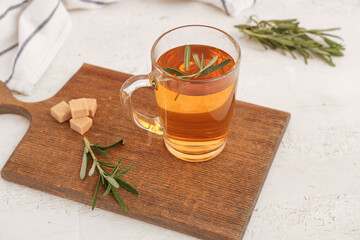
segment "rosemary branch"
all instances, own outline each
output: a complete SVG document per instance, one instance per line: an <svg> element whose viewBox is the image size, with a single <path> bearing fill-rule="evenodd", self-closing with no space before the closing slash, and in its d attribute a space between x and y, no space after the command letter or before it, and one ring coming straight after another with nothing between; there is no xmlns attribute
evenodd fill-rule
<svg viewBox="0 0 360 240"><path fill-rule="evenodd" d="M92 166L89 172L89 176L93 175L97 168L99 175L93 199L92 206L92 210L94 209L98 197L98 193L100 186L100 181L106 190L102 196L106 196L110 191L126 213L127 207L119 195L116 190L121 187L130 192L139 196L139 192L132 186L128 183L119 178L127 175L125 174L130 170L134 163L134 161L127 167L119 168L122 158L118 161L116 165L110 162L99 161L94 153L93 149L106 157L110 156L104 151L106 150L124 144L123 139L115 143L108 146L101 146L97 143L91 144L85 136L84 141L85 144L80 173L80 179L83 180L85 179L86 171L87 166L91 157L93 160ZM113 169L111 173L107 172L104 167Z"/></svg>
<svg viewBox="0 0 360 240"><path fill-rule="evenodd" d="M308 61L308 58L312 55L317 56L331 66L335 66L332 60L332 56L343 56L344 46L340 43L336 42L330 38L342 39L338 36L326 32L338 30L341 28L319 29L310 29L310 30L300 27L298 19L274 20L265 20L257 21L252 15L248 20L248 24L234 26L239 29L251 39L254 39L262 45L267 51L268 47L274 50L279 48L283 53L287 52L294 58L296 58L294 51L302 55L306 65Z"/></svg>
<svg viewBox="0 0 360 240"><path fill-rule="evenodd" d="M204 54L202 54L202 56L201 61L198 55L199 54L193 54L193 59L199 69L199 71L193 74L186 74L182 72L181 71L170 67L164 68L162 69L167 72L175 75L179 78L186 80L193 78L196 78L204 75L209 74L226 66L231 60L232 59L227 59L220 63L215 65L213 65L218 59L219 57L217 55L209 62L205 65L207 59L204 59ZM188 72L191 59L191 49L190 45L186 45L184 51L184 62L185 70ZM180 85L178 92L174 100L175 101L177 100L180 94L181 89L190 82L185 82ZM173 79L169 78L165 78L158 81L162 82L171 81L176 81Z"/></svg>

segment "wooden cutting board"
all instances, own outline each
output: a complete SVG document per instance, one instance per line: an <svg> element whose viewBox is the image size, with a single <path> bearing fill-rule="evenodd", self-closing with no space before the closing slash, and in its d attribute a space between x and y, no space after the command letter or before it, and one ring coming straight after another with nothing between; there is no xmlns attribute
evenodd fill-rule
<svg viewBox="0 0 360 240"><path fill-rule="evenodd" d="M84 135L92 142L98 141L104 144L108 144L125 137L126 145L109 150L111 161L116 162L121 156L125 157L121 165L127 166L135 159L135 163L126 180L140 191L139 197L122 189L118 191L130 210L125 214L110 193L106 198L99 194L97 207L155 224L203 239L241 239L244 233L266 177L290 118L289 113L237 101L227 145L222 153L212 160L201 163L188 163L175 158L167 152L161 137L142 130L132 123L122 109L119 98L119 90L122 84L130 75L85 64L55 96L43 102L31 103L20 102L13 97L4 84L0 81L0 113L13 113L23 115L31 121L28 131L2 170L1 175L4 179L90 205L98 176L88 177L82 182L79 177L83 148L83 136L70 129L68 122L59 125L50 115L50 108L61 101L68 101L74 98L89 97L98 98L98 109L92 129ZM154 99L150 90L137 95L137 107L146 110L155 108L150 99Z"/></svg>

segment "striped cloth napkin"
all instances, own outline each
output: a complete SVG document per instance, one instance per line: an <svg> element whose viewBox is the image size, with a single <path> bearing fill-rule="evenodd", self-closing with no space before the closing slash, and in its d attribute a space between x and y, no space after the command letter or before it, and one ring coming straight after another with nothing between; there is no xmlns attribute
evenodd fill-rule
<svg viewBox="0 0 360 240"><path fill-rule="evenodd" d="M255 4L256 0L201 0L199 1L204 2L215 6L219 8L224 10L228 15L233 16L239 15L243 10L248 8Z"/></svg>
<svg viewBox="0 0 360 240"><path fill-rule="evenodd" d="M0 0L0 80L4 82L11 90L28 95L30 94L35 85L44 73L68 36L71 29L71 19L67 10L76 9L95 9L121 0L18 0ZM253 4L255 0L200 0L200 1L211 4L223 9L229 15L235 15L245 8L249 7Z"/></svg>

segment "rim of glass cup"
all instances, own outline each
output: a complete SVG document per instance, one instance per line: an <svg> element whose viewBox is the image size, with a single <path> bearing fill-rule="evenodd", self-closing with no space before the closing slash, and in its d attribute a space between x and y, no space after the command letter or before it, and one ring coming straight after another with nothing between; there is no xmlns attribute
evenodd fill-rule
<svg viewBox="0 0 360 240"><path fill-rule="evenodd" d="M208 82L215 81L221 79L235 71L240 63L241 57L241 50L239 45L236 40L227 33L215 27L204 25L184 25L172 29L162 34L154 43L151 50L151 58L152 64L156 69L160 71L165 75L169 77L174 78L178 80L190 82ZM238 53L238 57L235 61L235 63L233 67L228 71L220 76L213 78L197 80L198 79L186 79L180 78L165 71L160 67L155 59L155 49L160 40L166 35L172 32L183 28L187 28L188 27L200 27L209 28L220 32L224 34L234 45Z"/></svg>

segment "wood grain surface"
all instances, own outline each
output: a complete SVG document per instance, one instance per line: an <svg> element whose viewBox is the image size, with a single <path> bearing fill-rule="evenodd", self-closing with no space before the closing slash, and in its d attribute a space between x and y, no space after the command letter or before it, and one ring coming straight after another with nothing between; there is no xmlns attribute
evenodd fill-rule
<svg viewBox="0 0 360 240"><path fill-rule="evenodd" d="M62 100L68 101L74 98L89 97L98 99L98 107L93 126L85 135L92 142L98 141L103 144L108 144L125 137L126 142L124 146L109 150L111 161L116 162L121 156L125 157L121 165L127 166L135 159L135 165L128 174L127 181L140 191L139 197L122 189L118 191L130 210L126 214L111 195L105 197L99 196L97 207L155 224L203 239L241 239L244 233L290 117L289 113L237 101L227 144L223 152L212 160L201 163L189 163L177 159L167 152L161 137L142 130L132 123L123 111L119 97L119 90L122 84L130 75L85 64L55 96L43 102L31 103L20 102L13 97L4 84L0 81L0 113L13 113L23 115L31 121L28 131L2 170L1 175L4 179L87 204L91 204L98 174L81 181L79 177L83 147L83 136L70 129L69 122L61 124L55 121L50 115L50 108ZM143 91L137 99L137 108L153 109L155 104L149 104L149 98L153 99L151 91Z"/></svg>

